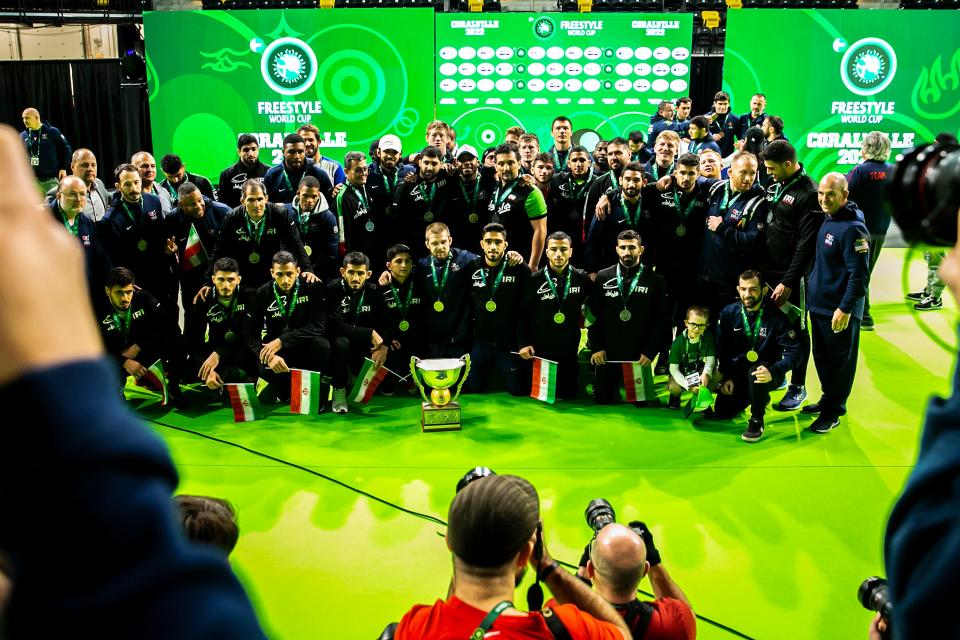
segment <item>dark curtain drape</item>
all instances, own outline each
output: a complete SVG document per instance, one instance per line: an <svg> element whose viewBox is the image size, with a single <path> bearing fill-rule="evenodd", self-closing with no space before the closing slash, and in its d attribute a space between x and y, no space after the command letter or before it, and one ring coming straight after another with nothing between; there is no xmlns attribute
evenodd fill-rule
<svg viewBox="0 0 960 640"><path fill-rule="evenodd" d="M723 65L723 57L703 57L693 56L691 66L691 79L690 96L693 102L692 115L705 114L712 110L712 104L715 93L721 89Z"/></svg>
<svg viewBox="0 0 960 640"><path fill-rule="evenodd" d="M46 61L22 61L0 62L0 113L0 122L10 125L19 131L24 129L21 117L24 108L33 107L38 108L42 119L61 130L73 148L87 147L94 152L98 161L98 175L109 186L113 186L112 171L115 166L129 159L126 130L124 126L119 59L104 60Z"/></svg>

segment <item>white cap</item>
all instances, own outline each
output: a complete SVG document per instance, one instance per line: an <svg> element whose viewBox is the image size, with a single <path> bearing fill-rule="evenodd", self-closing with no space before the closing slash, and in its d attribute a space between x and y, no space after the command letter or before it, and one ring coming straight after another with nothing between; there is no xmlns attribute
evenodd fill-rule
<svg viewBox="0 0 960 640"><path fill-rule="evenodd" d="M379 142L378 147L381 150L392 150L398 152L402 152L401 140L395 135L389 134L382 137Z"/></svg>
<svg viewBox="0 0 960 640"><path fill-rule="evenodd" d="M479 158L477 151L471 146L466 144L457 147L454 153L454 158L459 160L462 155L468 154L475 158Z"/></svg>

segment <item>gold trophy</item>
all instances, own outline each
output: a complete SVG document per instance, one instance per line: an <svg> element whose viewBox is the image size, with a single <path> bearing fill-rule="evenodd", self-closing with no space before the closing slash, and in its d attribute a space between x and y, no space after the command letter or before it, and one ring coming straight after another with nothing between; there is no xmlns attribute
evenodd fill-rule
<svg viewBox="0 0 960 640"><path fill-rule="evenodd" d="M421 417L422 432L461 430L461 408L457 399L470 371L470 359L468 354L458 359L451 358L422 360L416 357L411 357L410 365L411 375L423 398ZM425 385L431 387L430 396L426 394ZM456 385L456 390L452 396L450 389Z"/></svg>

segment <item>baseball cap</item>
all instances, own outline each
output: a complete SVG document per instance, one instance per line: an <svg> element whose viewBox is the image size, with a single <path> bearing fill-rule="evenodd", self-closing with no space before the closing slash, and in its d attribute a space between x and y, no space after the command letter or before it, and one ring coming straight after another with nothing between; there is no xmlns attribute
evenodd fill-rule
<svg viewBox="0 0 960 640"><path fill-rule="evenodd" d="M479 158L477 151L471 146L466 144L457 147L454 154L455 159L459 160L462 155L468 154L475 158Z"/></svg>
<svg viewBox="0 0 960 640"><path fill-rule="evenodd" d="M393 150L398 152L402 152L401 140L395 135L389 134L382 137L379 142L379 150Z"/></svg>

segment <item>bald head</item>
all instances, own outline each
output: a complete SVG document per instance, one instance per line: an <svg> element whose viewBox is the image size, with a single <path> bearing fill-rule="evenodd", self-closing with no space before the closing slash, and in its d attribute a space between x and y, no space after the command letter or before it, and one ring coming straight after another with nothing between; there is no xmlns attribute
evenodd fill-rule
<svg viewBox="0 0 960 640"><path fill-rule="evenodd" d="M592 575L597 591L608 601L615 602L634 599L640 581L647 571L646 550L643 540L636 532L621 524L610 524L601 529L592 545L588 570Z"/></svg>
<svg viewBox="0 0 960 640"><path fill-rule="evenodd" d="M132 157L131 162L137 169L140 175L143 187L146 189L153 183L156 177L156 169L157 167L155 158L149 152L143 151L135 153Z"/></svg>
<svg viewBox="0 0 960 640"><path fill-rule="evenodd" d="M85 148L81 148L74 151L71 160L71 170L72 174L83 179L90 189L97 176L97 161L93 152Z"/></svg>
<svg viewBox="0 0 960 640"><path fill-rule="evenodd" d="M739 152L734 156L728 173L730 180L730 185L735 192L744 192L751 189L756 179L758 171L758 161L756 156L748 152Z"/></svg>
<svg viewBox="0 0 960 640"><path fill-rule="evenodd" d="M832 172L825 175L821 180L818 187L818 200L823 212L828 215L833 215L844 206L847 202L849 194L847 180L843 174L836 172Z"/></svg>
<svg viewBox="0 0 960 640"><path fill-rule="evenodd" d="M37 109L31 107L26 109L22 113L22 118L26 128L32 130L39 130L41 125L40 115Z"/></svg>

